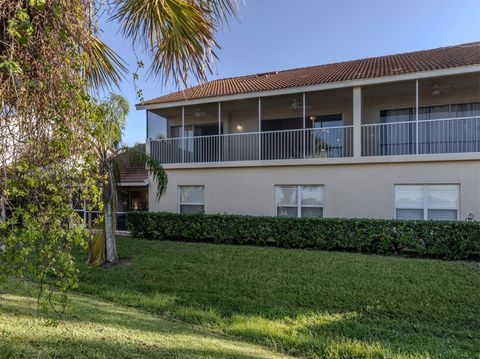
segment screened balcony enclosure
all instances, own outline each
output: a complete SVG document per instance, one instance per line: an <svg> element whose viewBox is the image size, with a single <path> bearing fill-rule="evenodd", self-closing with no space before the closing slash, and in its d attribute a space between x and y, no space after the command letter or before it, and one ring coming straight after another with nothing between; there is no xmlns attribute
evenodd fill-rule
<svg viewBox="0 0 480 359"><path fill-rule="evenodd" d="M149 140L151 154L162 163L166 164L313 159L388 156L480 152L480 76L476 73L472 74L393 82L354 88L350 87L335 89L242 99L152 110L147 110L147 136Z"/></svg>
<svg viewBox="0 0 480 359"><path fill-rule="evenodd" d="M324 98L325 92L321 96L315 93L299 94L205 104L174 109L147 111L149 119L160 117L161 123L166 123L164 133L168 133L168 139L155 134L149 135L151 152L162 163L185 163L234 161L276 160L310 158L348 157L353 155L352 139L351 108L344 115L341 110L351 105L351 92L344 90L327 92L328 98ZM157 128L149 125L148 129Z"/></svg>
<svg viewBox="0 0 480 359"><path fill-rule="evenodd" d="M398 83L393 83L365 88L362 94L363 107L362 118L362 156L380 156L480 152L480 78L478 74L431 78Z"/></svg>

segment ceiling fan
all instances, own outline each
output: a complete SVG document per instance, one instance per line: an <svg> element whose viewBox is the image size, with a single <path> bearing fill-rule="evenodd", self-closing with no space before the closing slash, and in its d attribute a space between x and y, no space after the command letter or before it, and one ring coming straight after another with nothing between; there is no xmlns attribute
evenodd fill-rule
<svg viewBox="0 0 480 359"><path fill-rule="evenodd" d="M435 84L431 86L431 95L433 96L437 96L441 94L442 93L451 91L452 87L452 85L450 84L443 85L437 84Z"/></svg>
<svg viewBox="0 0 480 359"><path fill-rule="evenodd" d="M194 113L194 117L201 118L208 117L212 117L212 116L208 114L204 111L203 111L199 108L197 108Z"/></svg>
<svg viewBox="0 0 480 359"><path fill-rule="evenodd" d="M283 105L283 107L287 107L294 110L302 110L303 108L303 101L296 98L288 105ZM308 105L307 105L304 107L307 109L312 107Z"/></svg>

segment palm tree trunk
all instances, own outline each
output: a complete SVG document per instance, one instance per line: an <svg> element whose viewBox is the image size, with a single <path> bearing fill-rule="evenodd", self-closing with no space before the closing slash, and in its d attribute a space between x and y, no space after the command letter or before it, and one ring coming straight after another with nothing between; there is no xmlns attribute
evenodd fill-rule
<svg viewBox="0 0 480 359"><path fill-rule="evenodd" d="M105 196L106 200L104 204L104 215L105 241L106 261L111 263L117 261L118 257L116 247L115 235L116 225L116 207L117 198L116 187L113 170L110 166L108 173L108 183L104 186Z"/></svg>
<svg viewBox="0 0 480 359"><path fill-rule="evenodd" d="M6 222L6 216L5 199L1 194L0 196L0 224ZM5 249L5 245L1 239L0 240L0 253L4 252L6 248Z"/></svg>
<svg viewBox="0 0 480 359"><path fill-rule="evenodd" d="M104 220L105 226L105 234L106 256L106 262L114 262L118 259L117 257L115 240L114 225L114 217L113 219L114 214L112 208L113 207L110 201L104 205L104 209L105 221Z"/></svg>
<svg viewBox="0 0 480 359"><path fill-rule="evenodd" d="M5 200L3 196L1 194L0 196L0 223L2 223L6 221L6 215Z"/></svg>

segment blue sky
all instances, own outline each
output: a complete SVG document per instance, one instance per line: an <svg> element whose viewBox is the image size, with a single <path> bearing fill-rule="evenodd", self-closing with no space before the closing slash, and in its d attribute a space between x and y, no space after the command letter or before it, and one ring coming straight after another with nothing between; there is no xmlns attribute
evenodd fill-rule
<svg viewBox="0 0 480 359"><path fill-rule="evenodd" d="M216 37L222 48L217 53L216 72L208 77L212 79L306 66L445 46L468 42L480 41L480 0L245 0L240 10L240 21L232 21L229 27L219 31ZM145 141L145 113L134 109L136 99L131 76L124 80L118 92L122 94L129 100L131 106L123 141L130 144ZM116 23L106 23L104 27L103 39L129 63L132 71L135 67L135 58L131 45L120 34ZM138 82L146 100L177 90L170 86L164 86L154 78L146 78L146 69ZM147 66L149 60L140 54Z"/></svg>

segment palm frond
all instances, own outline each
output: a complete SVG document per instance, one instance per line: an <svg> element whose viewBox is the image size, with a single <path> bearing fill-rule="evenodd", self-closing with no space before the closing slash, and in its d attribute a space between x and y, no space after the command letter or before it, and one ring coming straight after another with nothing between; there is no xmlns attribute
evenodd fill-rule
<svg viewBox="0 0 480 359"><path fill-rule="evenodd" d="M228 22L230 18L238 18L239 1L235 0L198 0L199 5L205 8L211 13L213 21L219 24L229 23Z"/></svg>
<svg viewBox="0 0 480 359"><path fill-rule="evenodd" d="M208 72L212 72L215 55L214 50L218 46L214 39L214 33L217 25L226 22L229 15L236 14L237 4L236 0L123 0L117 7L113 18L119 21L124 35L135 43L140 45L152 58L150 73L163 79L166 84L171 78L176 85L187 85L187 76L191 75L200 81L204 81Z"/></svg>
<svg viewBox="0 0 480 359"><path fill-rule="evenodd" d="M158 201L162 195L166 192L168 181L167 175L164 169L159 162L149 155L143 152L146 165L149 172L157 183L157 190L156 197Z"/></svg>
<svg viewBox="0 0 480 359"><path fill-rule="evenodd" d="M90 34L90 40L88 45L84 50L82 54L85 74L94 89L98 89L102 87L106 87L110 88L112 83L113 84L118 87L125 74L128 72L126 65L123 59L108 46L92 34Z"/></svg>
<svg viewBox="0 0 480 359"><path fill-rule="evenodd" d="M167 175L162 165L158 161L148 154L146 152L142 151L135 147L124 147L122 151L120 156L126 156L135 163L139 165L145 165L149 173L152 177L157 183L157 190L156 197L158 201L163 194L164 194L167 188L168 180ZM117 156L117 161L119 158Z"/></svg>

